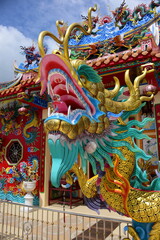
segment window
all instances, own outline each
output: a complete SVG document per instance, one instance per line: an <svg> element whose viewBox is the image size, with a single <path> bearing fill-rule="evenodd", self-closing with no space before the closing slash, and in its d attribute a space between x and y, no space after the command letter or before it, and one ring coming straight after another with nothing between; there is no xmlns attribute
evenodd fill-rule
<svg viewBox="0 0 160 240"><path fill-rule="evenodd" d="M21 143L20 144L19 140L15 139L17 140L11 140L6 147L6 150L5 155L6 159L10 165L14 165L16 164L22 159L23 155L23 147Z"/></svg>

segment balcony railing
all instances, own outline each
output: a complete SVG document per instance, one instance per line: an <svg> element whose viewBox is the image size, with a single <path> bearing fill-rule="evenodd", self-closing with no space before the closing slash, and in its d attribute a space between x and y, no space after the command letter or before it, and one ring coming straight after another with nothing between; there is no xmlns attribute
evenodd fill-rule
<svg viewBox="0 0 160 240"><path fill-rule="evenodd" d="M109 218L98 216L100 215L94 216L85 214L81 214L74 212L63 211L46 208L41 208L34 206L32 207L15 203L0 200L0 240L53 240L116 240L121 239L128 237L127 233L124 232L124 227L129 225L131 222L129 221Z"/></svg>

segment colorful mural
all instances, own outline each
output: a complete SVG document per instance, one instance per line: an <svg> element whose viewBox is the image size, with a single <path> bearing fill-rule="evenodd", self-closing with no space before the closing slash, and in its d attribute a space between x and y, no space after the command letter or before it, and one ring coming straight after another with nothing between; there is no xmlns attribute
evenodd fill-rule
<svg viewBox="0 0 160 240"><path fill-rule="evenodd" d="M15 100L9 102L5 105L3 104L0 110L1 119L0 124L0 134L2 142L1 158L0 165L0 178L1 184L0 197L4 199L21 202L24 202L24 196L25 192L23 189L22 184L24 180L30 181L35 178L37 182L37 186L33 193L34 195L34 203L37 205L39 201L39 182L40 168L41 150L40 152L42 138L41 140L41 111L32 107L28 105L23 106L22 104Z"/></svg>

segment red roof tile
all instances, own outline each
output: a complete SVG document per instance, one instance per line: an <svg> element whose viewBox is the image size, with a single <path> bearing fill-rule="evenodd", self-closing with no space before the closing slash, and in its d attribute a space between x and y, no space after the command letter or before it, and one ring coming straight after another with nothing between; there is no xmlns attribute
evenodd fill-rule
<svg viewBox="0 0 160 240"><path fill-rule="evenodd" d="M0 90L0 97L3 97L19 93L19 92L23 91L24 87L28 87L35 84L36 85L37 85L36 82L37 78L35 77L25 80L20 80L18 84L9 88L5 88L7 89Z"/></svg>
<svg viewBox="0 0 160 240"><path fill-rule="evenodd" d="M88 65L94 67L96 70L97 66L99 68L101 68L102 63L104 68L104 64L106 67L108 66L120 64L127 62L129 62L143 59L147 58L151 58L151 61L159 61L160 59L160 53L158 50L154 50L150 47L148 47L148 49L144 51L142 51L142 49L133 50L129 50L123 53L121 52L122 53L111 54L107 56L100 57L92 60L88 60L87 63Z"/></svg>

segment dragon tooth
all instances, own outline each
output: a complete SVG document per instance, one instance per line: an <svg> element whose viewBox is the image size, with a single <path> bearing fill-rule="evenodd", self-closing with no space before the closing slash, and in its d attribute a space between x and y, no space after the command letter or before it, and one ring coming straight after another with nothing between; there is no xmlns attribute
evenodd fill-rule
<svg viewBox="0 0 160 240"><path fill-rule="evenodd" d="M67 80L66 82L66 90L69 95L69 84Z"/></svg>
<svg viewBox="0 0 160 240"><path fill-rule="evenodd" d="M47 84L47 90L49 95L50 95L50 91L49 84ZM48 81L48 83L49 83L49 82Z"/></svg>
<svg viewBox="0 0 160 240"><path fill-rule="evenodd" d="M68 109L67 116L70 116L71 110L71 105L69 105Z"/></svg>
<svg viewBox="0 0 160 240"><path fill-rule="evenodd" d="M47 87L48 89L48 93L52 98L55 94L54 93L54 90L52 89L50 81L49 82L49 83Z"/></svg>

